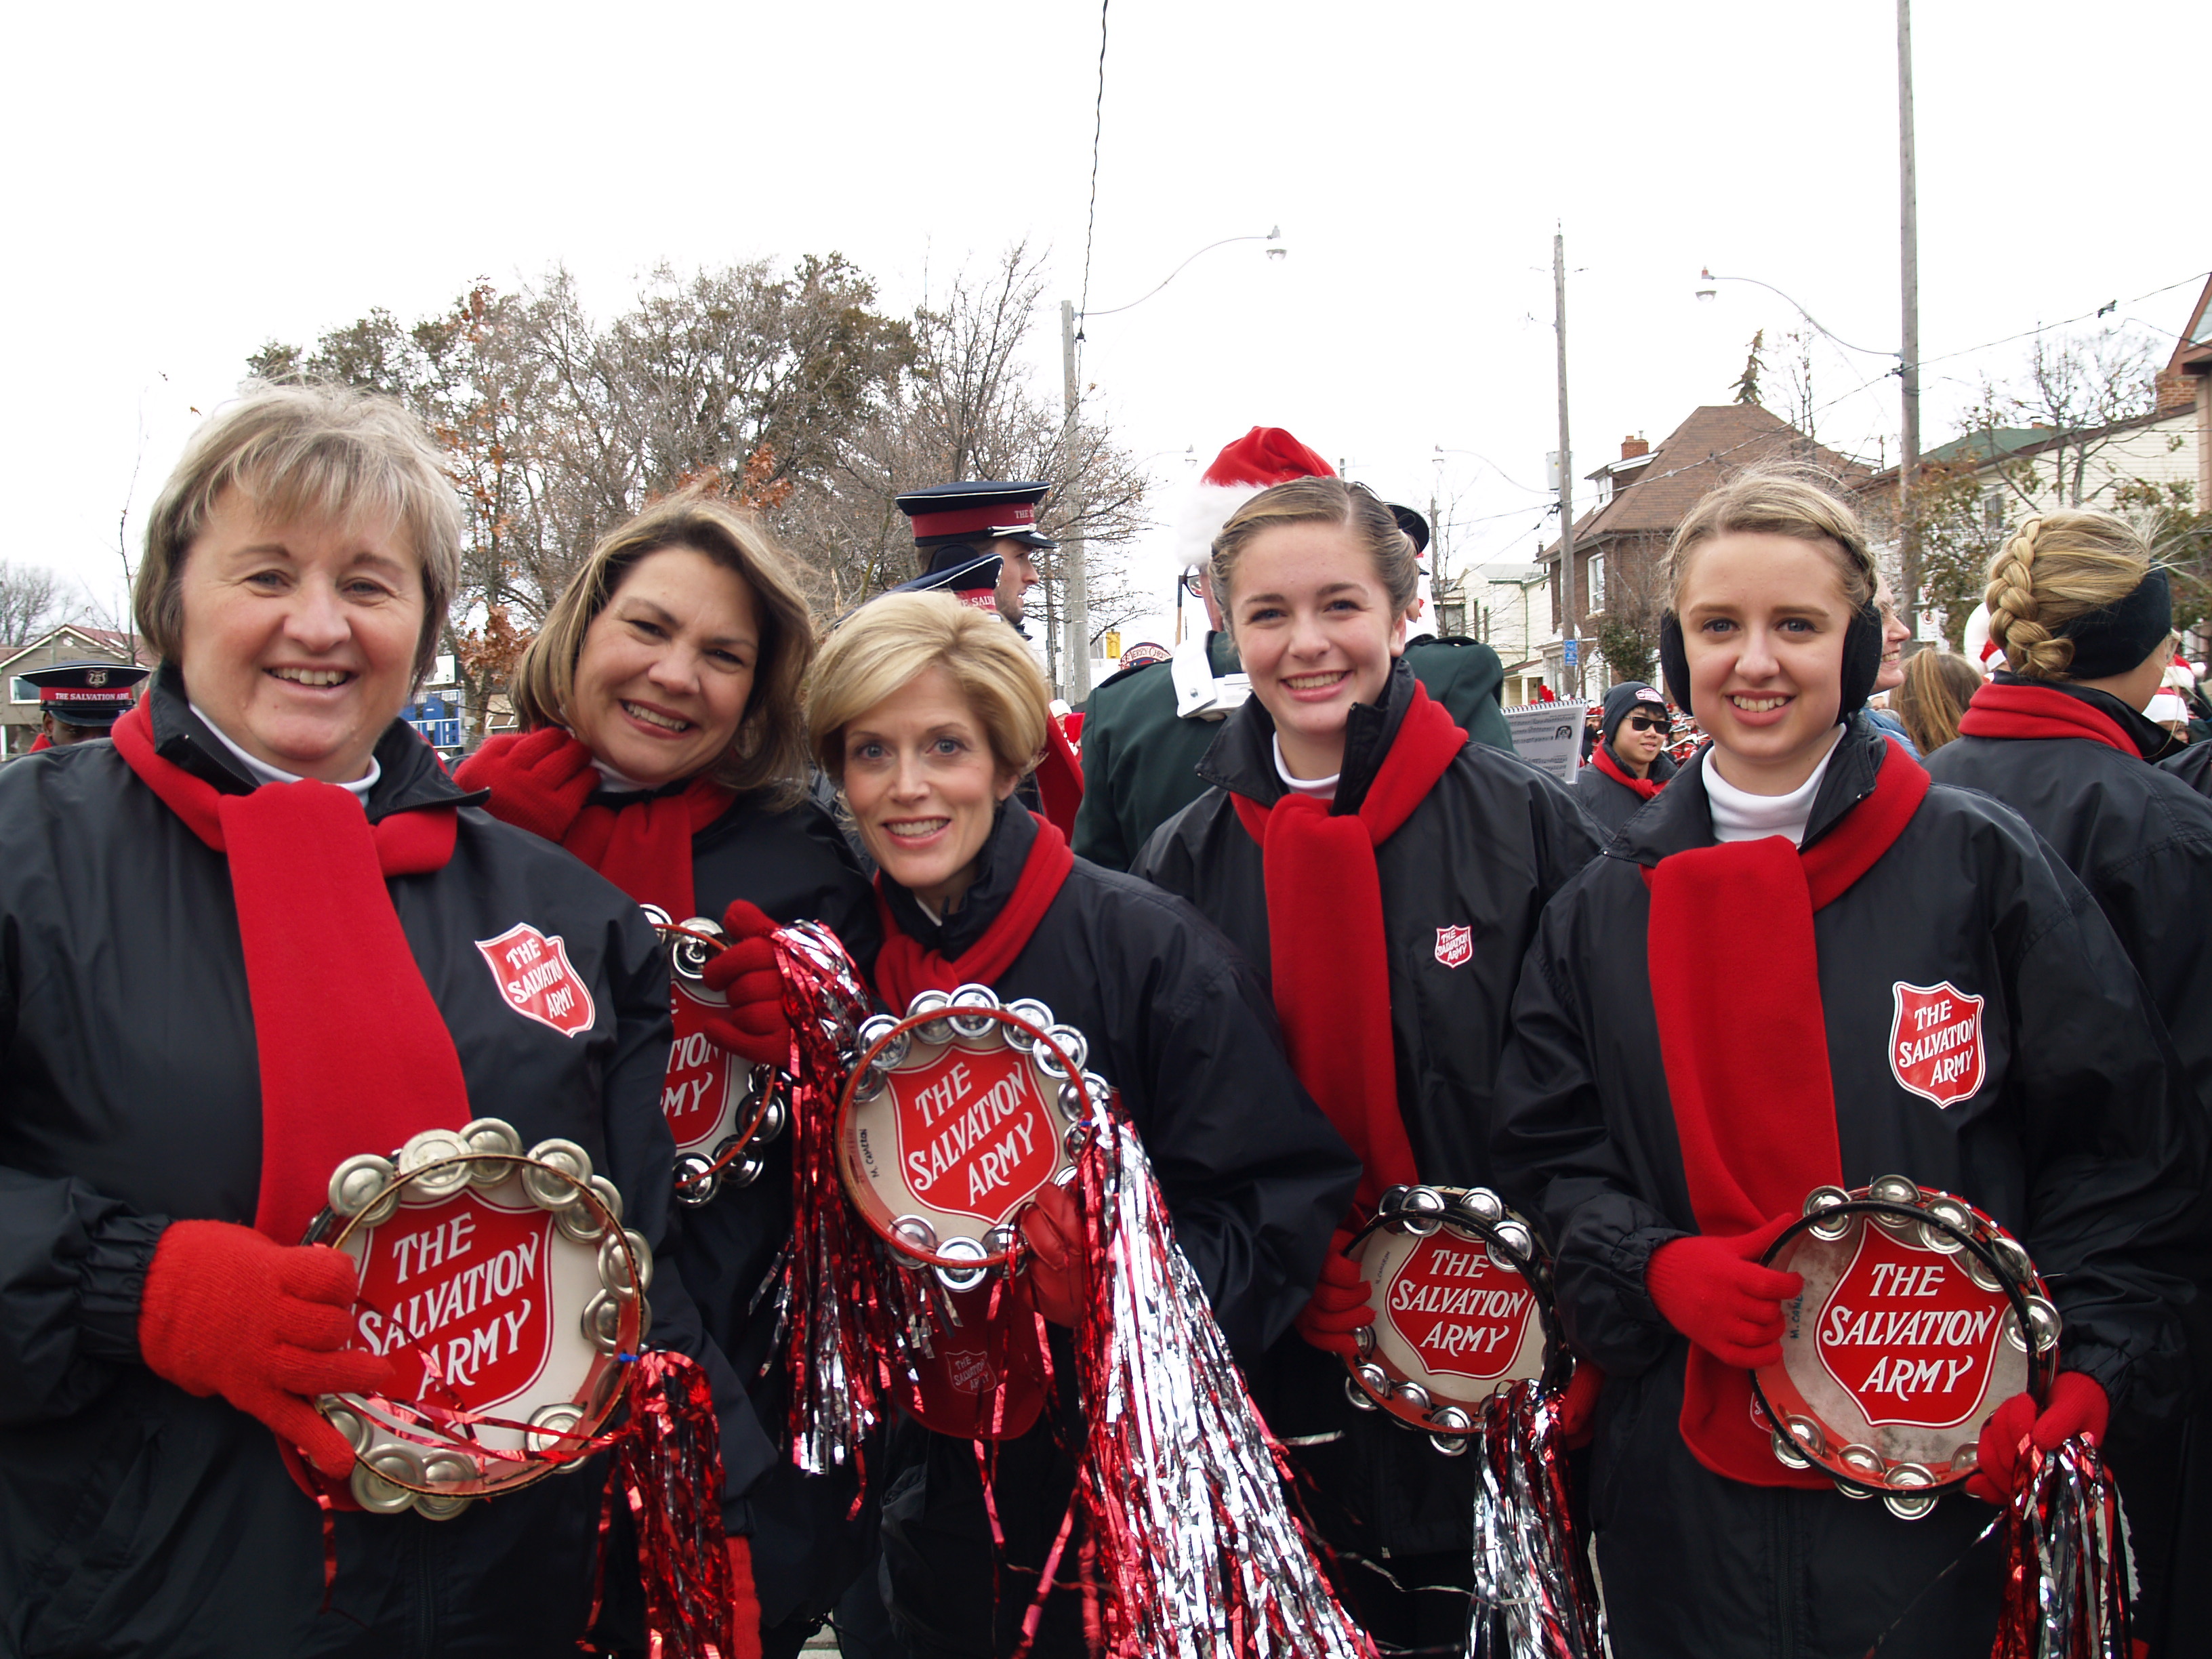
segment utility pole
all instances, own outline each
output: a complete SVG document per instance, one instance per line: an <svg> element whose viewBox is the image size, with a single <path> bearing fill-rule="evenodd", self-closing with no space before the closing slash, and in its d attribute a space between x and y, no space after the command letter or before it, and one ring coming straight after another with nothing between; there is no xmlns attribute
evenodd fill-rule
<svg viewBox="0 0 2212 1659"><path fill-rule="evenodd" d="M1060 491L1069 527L1060 544L1066 591L1066 663L1063 695L1071 704L1081 707L1091 693L1090 615L1083 535L1079 527L1080 501L1075 479L1079 402L1075 313L1072 301L1062 301L1064 397L1063 465Z"/></svg>
<svg viewBox="0 0 2212 1659"><path fill-rule="evenodd" d="M1563 233L1554 231L1554 260L1559 434L1559 483L1561 531L1561 564L1565 614L1564 635L1572 663L1571 683L1574 695L1579 698L1583 683L1577 624L1580 609L1574 543L1573 475L1570 441L1565 311L1566 289Z"/></svg>
<svg viewBox="0 0 2212 1659"><path fill-rule="evenodd" d="M1900 355L1901 446L1899 475L1900 608L1905 621L1917 638L1921 544L1912 494L1920 454L1920 411L1917 287L1917 191L1909 0L1898 0L1897 23L1900 155L1902 349Z"/></svg>

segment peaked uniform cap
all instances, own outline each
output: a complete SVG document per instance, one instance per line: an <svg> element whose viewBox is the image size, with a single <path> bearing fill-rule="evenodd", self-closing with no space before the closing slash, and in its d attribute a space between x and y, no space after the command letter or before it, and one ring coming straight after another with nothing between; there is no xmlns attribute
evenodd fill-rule
<svg viewBox="0 0 2212 1659"><path fill-rule="evenodd" d="M895 498L896 507L909 517L916 543L926 550L945 542L971 542L1012 537L1031 547L1050 549L1057 544L1036 530L1036 506L1054 486L1044 482L961 481L902 494Z"/></svg>
<svg viewBox="0 0 2212 1659"><path fill-rule="evenodd" d="M75 727L101 727L109 726L134 706L133 689L152 672L146 667L104 660L78 660L26 671L15 677L39 688L41 709Z"/></svg>

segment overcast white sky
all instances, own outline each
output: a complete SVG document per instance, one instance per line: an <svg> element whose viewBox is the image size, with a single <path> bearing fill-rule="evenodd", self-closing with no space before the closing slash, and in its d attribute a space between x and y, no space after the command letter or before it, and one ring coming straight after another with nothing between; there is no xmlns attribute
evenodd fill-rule
<svg viewBox="0 0 2212 1659"><path fill-rule="evenodd" d="M409 319L441 308L478 275L514 285L565 260L605 312L649 268L840 250L878 277L887 307L909 307L937 276L1025 236L1050 249L1057 296L1081 283L1100 25L1097 5L965 0L941 3L257 5L27 7L15 15L0 120L8 385L0 456L15 530L0 555L113 588L117 513L148 504L196 416L226 398L264 339L305 341L380 304ZM1161 480L1164 521L1189 469L1252 423L1283 425L1398 499L1456 498L1458 563L1525 560L1541 520L1543 465L1555 440L1550 255L1555 222L1566 234L1576 471L1588 472L1635 431L1658 441L1696 404L1725 401L1755 328L1774 338L1797 321L1784 302L1742 285L1693 300L1700 265L1775 283L1847 340L1887 349L1899 337L1894 7L1886 0L1807 7L1702 0L1668 5L1111 2L1091 298L1095 310L1124 304L1207 241L1283 227L1285 260L1244 243L1212 252L1142 307L1091 324L1085 379ZM2182 69L2205 45L2201 0L1923 3L1914 18L1929 442L1981 372L2014 368L2026 344L1948 355L2119 300L2119 315L2177 329L2212 258L2203 210L2203 111ZM1815 361L1823 441L1869 457L1897 441L1894 380L1844 397L1885 365L1824 347ZM1042 385L1059 386L1055 316L1033 341Z"/></svg>

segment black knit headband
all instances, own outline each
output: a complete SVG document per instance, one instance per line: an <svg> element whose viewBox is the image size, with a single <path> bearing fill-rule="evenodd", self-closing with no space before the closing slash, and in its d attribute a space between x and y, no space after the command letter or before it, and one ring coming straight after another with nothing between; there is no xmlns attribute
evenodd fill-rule
<svg viewBox="0 0 2212 1659"><path fill-rule="evenodd" d="M2154 566L2131 592L2112 604L2081 616L2054 629L2056 635L2073 641L2075 652L2065 672L2077 681L2100 679L2123 674L2138 666L2171 636L2172 622L2172 606L2167 572Z"/></svg>

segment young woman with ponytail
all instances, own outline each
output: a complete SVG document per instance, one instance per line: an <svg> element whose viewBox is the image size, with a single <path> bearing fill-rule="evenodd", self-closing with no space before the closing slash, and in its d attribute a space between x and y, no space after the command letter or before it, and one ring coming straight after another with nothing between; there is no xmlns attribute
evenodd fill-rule
<svg viewBox="0 0 2212 1659"><path fill-rule="evenodd" d="M1297 1073L1363 1161L1362 1180L1346 1230L1361 1223L1384 1190L1396 1184L1486 1185L1492 1175L1485 1145L1506 1021L1523 954L1545 902L1596 852L1594 833L1568 791L1528 763L1469 739L1416 680L1401 657L1417 574L1413 549L1387 506L1359 487L1328 477L1278 484L1241 507L1212 545L1212 581L1253 687L1199 768L1212 789L1154 833L1133 872L1190 900L1264 967ZM1457 1651L1468 1632L1474 1468L1346 1401L1344 1358L1373 1315L1340 1231L1295 1334L1275 1345L1252 1378L1264 1415L1297 1461L1313 1516L1333 1552L1347 1607L1386 1650Z"/></svg>
<svg viewBox="0 0 2212 1659"><path fill-rule="evenodd" d="M2212 1122L2212 953L2204 948L2197 921L2212 915L2212 803L2160 767L2144 763L2169 744L2169 733L2143 714L2171 660L2172 611L2167 578L2140 535L2121 518L2099 512L2054 511L2027 520L1992 561L1986 598L1992 635L2005 665L1973 697L1960 722L1960 737L1928 763L1933 778L1993 795L2019 811L2090 890L2134 964L2174 1041L2199 1115ZM2212 1419L2201 1413L2183 1420L2117 1426L2112 1456L2129 1513L2142 1592L2137 1632L2158 1656L2174 1631L2169 1562L2203 1559L2212 1547ZM2212 1329L2199 1328L2200 1365L2212 1358Z"/></svg>
<svg viewBox="0 0 2212 1659"><path fill-rule="evenodd" d="M1556 1278L1567 1334L1606 1370L1591 1464L1591 1511L1614 1652L1621 1658L1966 1654L1989 1650L1998 1612L2002 1550L1983 1534L2013 1485L2023 1437L2050 1447L2119 1413L2171 1410L2188 1381L2178 1306L2187 1300L2203 1138L2162 1031L2118 939L2077 882L2017 814L1987 797L1936 782L1862 715L1882 651L1874 566L1854 514L1809 481L1752 475L1710 494L1675 532L1662 653L1671 689L1714 740L1549 908L1520 981L1494 1147L1513 1197L1537 1205L1557 1244ZM1890 1172L1963 1196L2012 1231L2050 1282L2065 1322L2057 1382L2040 1408L2026 1395L2000 1406L1979 1436L1978 1477L1917 1522L1839 1494L1825 1472L1784 1468L1754 1413L1747 1370L1778 1358L1784 1304L1802 1285L1758 1260L1815 1186L1862 1187ZM1972 1012L1973 1071L1939 1091L1902 1073L1893 1033L1912 988L1946 988Z"/></svg>

